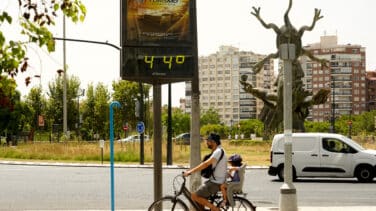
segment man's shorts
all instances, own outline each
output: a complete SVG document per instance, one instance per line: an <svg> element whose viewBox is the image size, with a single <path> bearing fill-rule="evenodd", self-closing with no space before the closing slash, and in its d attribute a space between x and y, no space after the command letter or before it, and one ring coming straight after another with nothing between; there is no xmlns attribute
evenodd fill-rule
<svg viewBox="0 0 376 211"><path fill-rule="evenodd" d="M217 193L220 189L220 184L215 183L210 181L211 180L207 180L204 184L202 184L196 192L197 195L204 198L209 198L210 195Z"/></svg>

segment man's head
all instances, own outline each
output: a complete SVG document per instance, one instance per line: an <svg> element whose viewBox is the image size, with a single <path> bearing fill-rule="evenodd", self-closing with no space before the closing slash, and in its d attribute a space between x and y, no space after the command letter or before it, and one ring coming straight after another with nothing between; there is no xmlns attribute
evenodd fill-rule
<svg viewBox="0 0 376 211"><path fill-rule="evenodd" d="M220 137L220 136L214 133L210 133L206 140L207 145L209 149L215 149L216 147L217 146L221 144Z"/></svg>

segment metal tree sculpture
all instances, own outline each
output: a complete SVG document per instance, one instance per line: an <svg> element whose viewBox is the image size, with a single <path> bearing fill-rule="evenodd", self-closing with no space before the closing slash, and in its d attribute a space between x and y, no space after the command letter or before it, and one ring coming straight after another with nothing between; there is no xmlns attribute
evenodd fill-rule
<svg viewBox="0 0 376 211"><path fill-rule="evenodd" d="M280 53L280 44L295 44L295 58L292 62L292 74L293 82L292 86L293 112L293 129L297 131L305 131L304 125L304 121L309 114L309 106L326 103L330 89L320 89L314 96L312 92L305 90L304 91L302 79L305 76L298 58L303 55L308 56L311 60L319 62L324 67L326 67L327 60L317 58L308 51L302 48L302 43L301 39L305 31L311 31L319 19L324 18L320 14L322 10L315 9L314 17L311 26L303 26L298 30L292 25L288 16L290 10L292 6L292 0L289 0L289 5L287 10L284 15L284 25L279 28L273 23L266 24L260 16L260 8L253 7L253 11L251 14L257 18L265 28L274 30L277 35L276 43L277 45L278 51L269 55L254 65L253 70L254 74L260 72L266 61L268 61L273 58L278 58ZM264 102L264 106L260 114L260 118L264 123L265 127L264 130L269 131L275 130L280 126L283 121L283 71L280 71L274 86L276 86L276 91L271 94L253 87L250 83L247 82L247 75L242 75L240 83L245 91L260 99Z"/></svg>

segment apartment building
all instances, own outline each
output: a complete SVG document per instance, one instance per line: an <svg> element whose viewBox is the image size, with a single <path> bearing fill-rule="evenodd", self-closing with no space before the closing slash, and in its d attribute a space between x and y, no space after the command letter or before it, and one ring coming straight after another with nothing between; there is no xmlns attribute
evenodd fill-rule
<svg viewBox="0 0 376 211"><path fill-rule="evenodd" d="M370 102L366 105L368 105L368 111L375 110L376 108L376 71L368 71L367 74L366 78L367 80L367 102Z"/></svg>
<svg viewBox="0 0 376 211"><path fill-rule="evenodd" d="M368 103L367 99L366 78L366 56L365 48L359 45L349 44L338 44L337 36L322 36L319 43L311 44L304 46L304 49L310 52L315 56L330 61L327 68L318 63L310 60L307 56L301 57L301 64L305 74L304 80L305 88L315 93L321 89L330 89L330 95L328 100L325 104L313 106L310 113L309 120L318 121L328 121L341 115L358 114L367 110Z"/></svg>
<svg viewBox="0 0 376 211"><path fill-rule="evenodd" d="M252 66L266 56L247 51L241 51L237 48L232 46L221 46L218 52L207 56L201 56L199 59L199 76L200 102L201 112L204 112L211 108L215 109L219 114L221 121L227 125L234 125L241 120L246 119L252 119L257 117L261 110L263 103L251 95L244 92L239 83L240 77L244 74L248 76L248 81L256 87L261 88L270 89L274 79L273 62L267 62L264 66L260 73L256 74L252 73ZM187 114L191 112L191 82L186 82L186 97L185 106Z"/></svg>

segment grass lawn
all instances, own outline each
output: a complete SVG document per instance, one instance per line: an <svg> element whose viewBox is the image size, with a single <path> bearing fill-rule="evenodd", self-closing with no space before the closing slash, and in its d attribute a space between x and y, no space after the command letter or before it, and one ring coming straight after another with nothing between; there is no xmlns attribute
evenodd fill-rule
<svg viewBox="0 0 376 211"><path fill-rule="evenodd" d="M79 142L73 141L71 142L50 143L48 142L20 143L16 146L9 147L5 146L0 147L0 158L4 160L31 160L47 162L51 161L68 162L101 163L101 150L98 142ZM222 145L228 156L235 153L240 154L248 165L262 165L269 166L270 150L271 141L233 140L222 140ZM139 164L140 147L138 142L128 143L122 143L114 142L114 159L116 163L129 164ZM188 165L190 158L190 145L178 145L173 143L173 165ZM152 141L146 141L144 149L144 158L145 164L153 164L153 146ZM352 137L364 147L370 149L376 149L375 138L362 138ZM109 163L110 157L109 141L106 141L104 149L104 163ZM209 151L204 140L201 144L201 157L209 153ZM166 143L164 140L162 148L162 160L165 165L166 162Z"/></svg>
<svg viewBox="0 0 376 211"><path fill-rule="evenodd" d="M69 142L63 143L36 142L32 143L19 143L18 146L13 147L0 147L0 158L10 160L15 159L20 160L34 160L48 162L48 161L71 162L84 162L95 163L101 161L101 150L98 142ZM242 155L244 161L249 165L269 165L269 156L270 142L264 141L256 141L242 140L235 141L223 140L222 144L228 156L235 153ZM139 163L140 146L138 142L132 143L122 143L114 142L114 159L116 163L127 163L132 164ZM173 144L173 165L188 165L190 153L190 146ZM151 141L145 142L144 155L145 164L153 164L153 145ZM104 162L108 163L110 159L110 149L108 141L106 141L104 149ZM201 144L201 153L202 157L210 152L204 141ZM166 142L163 142L162 151L163 163L166 163Z"/></svg>

